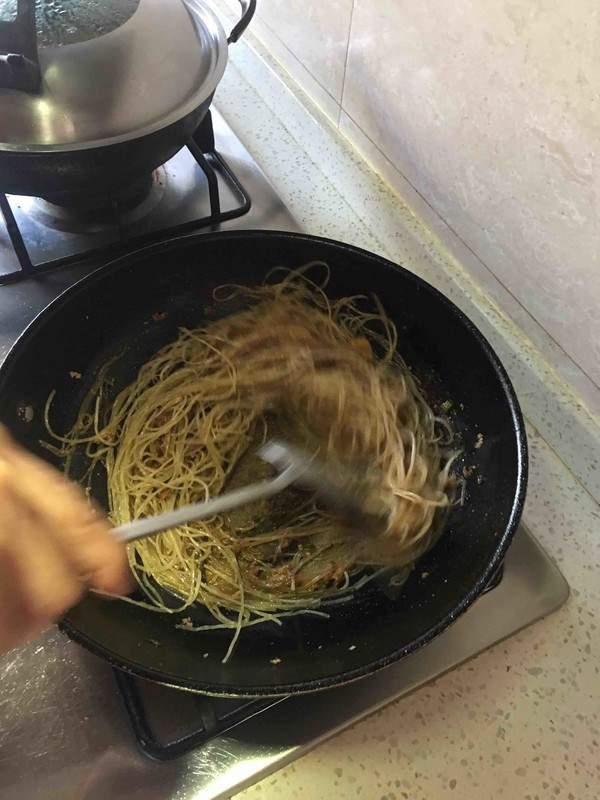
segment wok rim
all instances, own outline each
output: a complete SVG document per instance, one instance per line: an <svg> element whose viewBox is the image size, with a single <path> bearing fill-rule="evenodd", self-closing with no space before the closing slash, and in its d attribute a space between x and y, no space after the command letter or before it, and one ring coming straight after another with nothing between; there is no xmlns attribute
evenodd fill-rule
<svg viewBox="0 0 600 800"><path fill-rule="evenodd" d="M516 394L506 370L485 336L454 303L428 282L399 264L362 248L324 237L296 232L248 229L197 234L169 239L128 253L101 266L79 280L57 297L36 316L13 344L0 368L0 393L5 385L12 364L48 316L57 313L79 293L119 270L143 262L145 258L184 247L194 247L204 241L245 238L252 241L274 238L296 241L302 240L335 248L359 258L366 258L403 274L448 307L475 338L495 373L510 411L517 450L517 473L509 518L497 541L492 558L469 590L451 610L426 631L406 645L359 667L345 670L339 674L299 682L241 687L181 678L155 668L150 668L120 656L92 639L64 618L57 625L70 638L113 666L133 675L172 687L213 696L246 698L273 697L313 692L349 683L376 672L415 652L438 636L462 615L482 593L503 560L520 521L525 500L528 474L528 450L525 423Z"/></svg>

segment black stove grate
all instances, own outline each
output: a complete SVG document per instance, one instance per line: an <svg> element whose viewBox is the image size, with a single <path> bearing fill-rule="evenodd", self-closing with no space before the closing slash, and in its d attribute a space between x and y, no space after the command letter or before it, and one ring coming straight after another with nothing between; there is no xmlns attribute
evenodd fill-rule
<svg viewBox="0 0 600 800"><path fill-rule="evenodd" d="M156 760L167 761L180 757L253 716L280 702L286 698L265 698L255 699L217 698L166 686L138 678L115 668L115 678L122 697L134 735L144 754ZM173 714L174 707L178 713Z"/></svg>
<svg viewBox="0 0 600 800"><path fill-rule="evenodd" d="M186 146L206 177L210 204L210 214L202 218L147 233L127 236L119 224L118 214L115 214L115 230L119 235L118 241L81 252L37 264L33 263L6 194L0 192L0 213L4 219L8 235L19 263L19 268L9 273L0 274L0 285L23 281L59 268L99 256L120 254L131 248L151 244L166 238L221 224L244 215L250 210L251 204L250 196L229 165L215 148L214 132L210 109ZM218 175L223 180L235 196L237 205L233 209L222 210L219 190Z"/></svg>

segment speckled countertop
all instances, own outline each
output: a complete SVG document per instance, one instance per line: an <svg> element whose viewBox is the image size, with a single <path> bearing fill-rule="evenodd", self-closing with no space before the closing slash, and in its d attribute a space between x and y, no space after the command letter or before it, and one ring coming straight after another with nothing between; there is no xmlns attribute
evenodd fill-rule
<svg viewBox="0 0 600 800"><path fill-rule="evenodd" d="M282 771L236 796L238 800L266 798L366 798L370 800L444 800L495 800L499 798L591 800L600 797L600 626L597 621L600 604L600 510L592 495L597 484L598 433L573 396L563 389L519 332L437 245L409 208L374 177L367 188L368 172L352 155L335 161L321 141L311 157L305 149L323 135L323 123L313 111L305 111L272 64L245 46L237 51L218 95L218 106L233 128L243 132L243 140L307 231L350 242L380 253L416 271L454 299L482 327L508 368L530 423L531 473L525 520L564 573L573 594L557 613L341 734ZM365 200L366 188L373 202Z"/></svg>

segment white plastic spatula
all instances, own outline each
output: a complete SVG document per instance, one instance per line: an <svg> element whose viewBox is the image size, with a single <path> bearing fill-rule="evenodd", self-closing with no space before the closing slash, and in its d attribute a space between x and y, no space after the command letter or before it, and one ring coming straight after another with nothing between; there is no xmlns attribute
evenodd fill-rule
<svg viewBox="0 0 600 800"><path fill-rule="evenodd" d="M120 541L128 542L148 536L188 523L208 518L220 513L275 495L294 483L306 489L315 491L330 508L344 517L364 519L367 514L363 502L351 487L356 487L356 477L336 475L309 455L283 441L270 441L258 451L258 455L265 461L273 465L280 472L273 479L228 492L205 502L187 505L179 509L128 523L115 528L113 532ZM368 512L369 518L380 528L385 522L385 512Z"/></svg>

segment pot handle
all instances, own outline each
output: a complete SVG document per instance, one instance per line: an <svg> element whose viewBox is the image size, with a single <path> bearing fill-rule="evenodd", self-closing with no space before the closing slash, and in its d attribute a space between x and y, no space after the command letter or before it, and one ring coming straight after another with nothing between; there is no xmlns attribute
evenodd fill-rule
<svg viewBox="0 0 600 800"><path fill-rule="evenodd" d="M248 26L256 10L256 0L239 0L242 10L242 16L239 22L233 28L227 40L228 44L237 42Z"/></svg>
<svg viewBox="0 0 600 800"><path fill-rule="evenodd" d="M0 20L0 88L6 88L33 93L39 92L41 82L41 73L38 60L35 6L35 0L17 0L17 14L15 20L10 22Z"/></svg>

